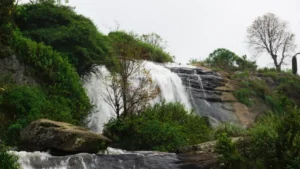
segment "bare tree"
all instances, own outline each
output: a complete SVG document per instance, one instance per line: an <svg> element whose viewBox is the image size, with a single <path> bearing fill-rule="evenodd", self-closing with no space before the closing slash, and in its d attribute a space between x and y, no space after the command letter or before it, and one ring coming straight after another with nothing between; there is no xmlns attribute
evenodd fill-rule
<svg viewBox="0 0 300 169"><path fill-rule="evenodd" d="M158 92L157 88L153 84L149 72L143 68L143 62L140 58L142 54L142 50L137 46L129 39L126 39L126 37L119 37L118 36L119 40L115 40L113 44L115 49L117 49L116 55L117 55L114 72L110 76L106 78L109 84L107 89L107 93L104 97L104 99L115 111L118 118L119 118L121 114L124 116L132 115L133 113L137 113L147 106L150 100L155 98L157 96Z"/></svg>
<svg viewBox="0 0 300 169"><path fill-rule="evenodd" d="M296 46L294 40L294 34L290 32L286 21L281 21L278 17L271 13L268 13L254 20L254 21L247 31L247 36L249 47L254 52L256 56L263 53L268 53L271 57L273 59L274 65L277 71L281 71L281 67L285 62L286 58L291 57L291 53L294 52Z"/></svg>

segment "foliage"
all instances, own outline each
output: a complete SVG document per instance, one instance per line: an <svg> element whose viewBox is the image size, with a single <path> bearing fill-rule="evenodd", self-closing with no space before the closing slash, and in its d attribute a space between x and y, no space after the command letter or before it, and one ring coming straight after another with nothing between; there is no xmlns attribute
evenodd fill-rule
<svg viewBox="0 0 300 169"><path fill-rule="evenodd" d="M101 34L91 20L83 16L76 14L71 7L60 5L56 5L48 1L43 3L25 4L17 7L17 14L15 17L15 21L24 36L30 38L38 43L43 42L44 44L52 46L54 50L60 52L62 56L67 57L70 63L74 65L80 76L83 75L88 74L95 69L93 69L95 64L104 64L110 66L111 64L110 58L112 49L109 41L106 36Z"/></svg>
<svg viewBox="0 0 300 169"><path fill-rule="evenodd" d="M227 70L235 70L239 69L243 70L255 70L256 68L257 67L255 62L252 62L248 61L246 56L244 56L241 58L231 51L223 48L220 48L213 51L205 61L208 66L213 67L219 68Z"/></svg>
<svg viewBox="0 0 300 169"><path fill-rule="evenodd" d="M300 134L299 130L300 126L300 120L299 109L289 109L284 115L278 116L269 116L264 118L257 124L255 128L251 130L251 156L252 160L257 161L261 161L266 168L270 169L281 168L285 168L289 166L297 165L297 160L300 154L300 145L299 147L300 139Z"/></svg>
<svg viewBox="0 0 300 169"><path fill-rule="evenodd" d="M0 145L0 168L3 169L19 169L20 167L20 165L16 162L18 161L18 157L8 152L7 152L6 148Z"/></svg>
<svg viewBox="0 0 300 169"><path fill-rule="evenodd" d="M135 114L126 118L116 119L112 119L105 125L104 134L105 135L112 139L117 147L129 150L149 150L170 151L174 151L178 148L183 146L195 144L208 140L210 130L208 126L208 120L196 115L188 113L184 108L184 106L178 103L167 103L163 102L147 109L139 114Z"/></svg>
<svg viewBox="0 0 300 169"><path fill-rule="evenodd" d="M241 88L236 90L235 89L234 94L235 98L240 102L248 106L251 106L253 104L252 101L251 97L252 93L252 91L247 88Z"/></svg>
<svg viewBox="0 0 300 169"><path fill-rule="evenodd" d="M172 62L173 60L172 56L170 56L170 54L165 52L161 47L158 47L152 44L147 42L143 42L143 41L138 38L140 37L124 32L119 31L115 32L112 32L108 35L113 44L121 44L124 42L130 42L131 47L140 50L141 54L140 58L138 59L148 60L156 62L161 62L159 63L166 62ZM115 45L113 45L115 50L116 55L117 54L120 52L118 47L117 49Z"/></svg>
<svg viewBox="0 0 300 169"><path fill-rule="evenodd" d="M82 124L82 118L86 116L91 107L87 96L81 84L80 79L78 75L74 69L71 64L58 53L54 51L51 47L47 46L42 43L37 43L28 39L23 37L16 33L14 47L16 52L21 60L33 67L37 71L33 72L39 79L43 81L46 93L52 100L63 101L60 103L66 103L65 107L70 107L72 112L69 112L74 120L73 123Z"/></svg>
<svg viewBox="0 0 300 169"><path fill-rule="evenodd" d="M236 147L232 141L230 137L228 137L226 133L223 133L218 136L216 147L216 152L222 155L219 159L220 161L224 163L224 167L227 169L235 168L239 168L240 163L241 159L240 155L239 155Z"/></svg>
<svg viewBox="0 0 300 169"><path fill-rule="evenodd" d="M12 34L14 29L14 25L12 21L12 14L14 10L15 6L14 5L14 0L1 0L0 5L0 47L1 45L0 52L0 58L9 55L11 52L11 50L9 46L9 43L12 38Z"/></svg>
<svg viewBox="0 0 300 169"><path fill-rule="evenodd" d="M5 119L10 119L10 125L7 130L5 139L8 140L10 144L17 144L20 130L33 120L35 120L41 116L41 111L43 106L46 102L45 96L43 92L39 88L24 86L17 86L17 87L9 89L2 94L2 102L0 102L0 106L2 110L5 110Z"/></svg>
<svg viewBox="0 0 300 169"><path fill-rule="evenodd" d="M214 129L214 135L216 138L223 133L225 133L228 135L226 136L232 137L236 137L243 136L247 134L247 130L242 126L238 124L230 123L223 123L219 125Z"/></svg>
<svg viewBox="0 0 300 169"><path fill-rule="evenodd" d="M164 50L166 47L166 43L162 38L161 36L155 33L152 33L148 34L142 34L144 35L140 36L140 40L151 45L155 48L158 48Z"/></svg>
<svg viewBox="0 0 300 169"><path fill-rule="evenodd" d="M1 118L2 118L9 122L2 125L0 133L6 132L4 139L9 141L10 145L15 145L18 143L19 131L32 121L41 118L50 118L48 119L63 121L79 125L83 125L91 107L89 100L83 88L79 77L72 65L58 53L54 51L51 47L47 46L42 43L37 43L20 35L18 32L15 32L14 39L12 47L21 61L33 68L26 70L29 74L33 75L35 79L39 79L40 85L30 86L20 86L8 81L2 81L5 92L0 93L0 108ZM3 78L7 80L8 76Z"/></svg>
<svg viewBox="0 0 300 169"><path fill-rule="evenodd" d="M136 45L136 41L133 37L129 36L112 36L118 40L112 40L112 45L115 50L117 58L115 61L115 66L112 73L109 77L105 77L105 80L107 80L108 88L106 89L108 94L104 95L104 99L108 104L112 106L116 113L119 119L120 115L125 116L131 115L140 111L147 106L149 101L155 98L158 93L157 88L153 84L149 72L143 68L144 66L142 59L143 51L142 47Z"/></svg>

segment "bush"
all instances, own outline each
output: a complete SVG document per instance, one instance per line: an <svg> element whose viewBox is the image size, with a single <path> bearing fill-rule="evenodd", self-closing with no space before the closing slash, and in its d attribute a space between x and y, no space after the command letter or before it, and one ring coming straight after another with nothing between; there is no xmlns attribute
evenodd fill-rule
<svg viewBox="0 0 300 169"><path fill-rule="evenodd" d="M252 105L251 94L252 96L252 91L246 88L243 88L239 89L235 91L234 90L234 95L237 100L244 104L248 106L251 106Z"/></svg>
<svg viewBox="0 0 300 169"><path fill-rule="evenodd" d="M53 47L57 51L68 58L68 60L76 69L80 76L90 73L93 69L95 64L104 64L109 65L112 47L107 37L100 33L90 19L75 13L71 7L60 5L56 5L50 1L46 1L41 3L31 3L18 6L17 14L15 17L15 22L19 27L24 36L30 38L39 43L44 43Z"/></svg>
<svg viewBox="0 0 300 169"><path fill-rule="evenodd" d="M180 147L200 143L209 139L209 134L210 130L208 126L208 120L196 115L188 113L184 108L184 106L178 103L165 103L163 102L147 109L143 112L127 117L129 118L111 119L104 127L104 134L113 140L116 147L131 150L149 150L170 151L174 151Z"/></svg>
<svg viewBox="0 0 300 169"><path fill-rule="evenodd" d="M114 47L115 51L116 54L120 54L121 51L119 51L119 48L114 44L130 43L133 49L141 50L142 56L140 56L140 59L147 60L148 60L161 63L164 62L173 62L173 58L168 53L164 52L162 48L158 47L156 47L148 43L141 41L139 38L129 34L125 32L118 31L116 32L112 32L108 35Z"/></svg>
<svg viewBox="0 0 300 169"><path fill-rule="evenodd" d="M240 156L238 153L236 146L235 146L230 137L228 137L226 133L223 133L218 136L216 147L216 152L220 154L221 156L220 158L219 156L219 161L223 163L225 168L228 169L236 168L236 169L240 168L241 157Z"/></svg>
<svg viewBox="0 0 300 169"><path fill-rule="evenodd" d="M212 67L219 68L227 70L255 70L256 68L257 67L255 62L252 62L248 61L246 56L240 57L231 51L223 48L220 48L213 51L205 61L208 65L208 66Z"/></svg>
<svg viewBox="0 0 300 169"><path fill-rule="evenodd" d="M289 168L299 165L300 147L300 110L293 108L287 108L285 114L281 115L277 115L271 114L262 118L250 132L250 139L251 139L249 151L249 156L248 161L254 166L251 168L256 168L259 166L263 166L268 169Z"/></svg>
<svg viewBox="0 0 300 169"><path fill-rule="evenodd" d="M5 149L4 147L0 145L0 168L3 169L19 169L20 167L20 166L17 161L18 161L18 157L6 151L6 147Z"/></svg>
<svg viewBox="0 0 300 169"><path fill-rule="evenodd" d="M91 107L89 100L82 86L80 78L76 72L71 64L58 53L54 51L51 47L47 46L42 43L37 43L29 39L23 37L16 32L14 47L17 54L20 60L33 67L35 71L31 73L38 79L42 82L42 86L48 99L56 103L59 99L61 102L59 103L64 105L60 107L68 107L69 109L58 110L60 111L69 110L69 112L65 112L63 113L71 114L73 121L67 121L76 124L83 124L84 119L88 114Z"/></svg>
<svg viewBox="0 0 300 169"><path fill-rule="evenodd" d="M19 60L31 68L25 70L36 79L38 79L40 85L30 86L19 86L10 81L9 76L0 76L0 83L5 87L5 91L0 93L0 105L1 119L6 120L5 124L2 124L0 134L6 133L4 139L8 140L11 145L17 145L21 128L22 129L32 121L41 118L48 118L48 119L68 122L77 125L84 125L86 117L87 117L91 108L90 102L82 86L80 78L71 64L58 53L54 51L51 47L47 46L42 43L37 43L20 35L18 32L15 32L13 47Z"/></svg>
<svg viewBox="0 0 300 169"><path fill-rule="evenodd" d="M243 136L247 134L247 130L242 126L238 124L230 123L224 123L222 124L221 124L214 129L214 135L217 139L217 136L222 135L220 134L225 133L228 135L226 136L232 137L236 137Z"/></svg>
<svg viewBox="0 0 300 169"><path fill-rule="evenodd" d="M9 89L2 94L0 94L1 98L0 104L0 108L4 111L3 115L5 120L9 119L9 123L3 124L7 127L2 126L2 134L4 131L7 135L3 138L6 140L12 145L16 145L18 141L19 135L20 130L33 120L35 120L41 116L41 111L46 101L44 93L40 89L35 87L22 86L19 86Z"/></svg>

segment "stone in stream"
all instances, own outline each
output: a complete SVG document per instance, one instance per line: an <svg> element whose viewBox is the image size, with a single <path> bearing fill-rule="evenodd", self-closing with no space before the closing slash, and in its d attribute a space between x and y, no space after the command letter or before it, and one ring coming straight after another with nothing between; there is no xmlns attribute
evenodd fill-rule
<svg viewBox="0 0 300 169"><path fill-rule="evenodd" d="M110 141L109 139L99 134L92 132L87 129L69 124L70 123L58 122L45 119L40 119L29 124L26 128L21 131L21 145L19 149L29 151L42 151L50 149L59 154L71 154L84 152L87 153L96 153L100 150L106 149L107 146Z"/></svg>

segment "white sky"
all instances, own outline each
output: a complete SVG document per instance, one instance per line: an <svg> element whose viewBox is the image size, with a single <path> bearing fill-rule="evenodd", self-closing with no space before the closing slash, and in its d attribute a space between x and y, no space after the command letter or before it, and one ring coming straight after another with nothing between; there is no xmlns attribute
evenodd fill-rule
<svg viewBox="0 0 300 169"><path fill-rule="evenodd" d="M116 22L120 23L120 29L127 31L133 31L139 34L143 34L154 32L162 36L168 43L167 51L176 56L176 62L185 63L193 58L200 59L204 59L214 50L218 48L226 48L240 55L246 54L251 57L250 53L245 42L247 26L250 26L255 18L269 12L273 13L282 19L288 21L291 29L296 35L296 42L300 48L300 12L299 8L300 4L299 0L112 0L111 0L70 0L69 5L76 7L76 11L81 14L92 19L100 31L106 34L111 30L116 29ZM273 62L268 58L262 57L257 59L259 65L264 66Z"/></svg>

